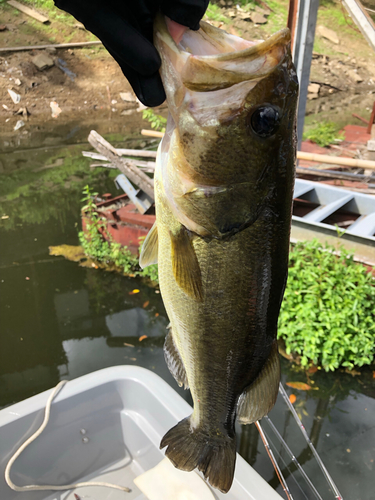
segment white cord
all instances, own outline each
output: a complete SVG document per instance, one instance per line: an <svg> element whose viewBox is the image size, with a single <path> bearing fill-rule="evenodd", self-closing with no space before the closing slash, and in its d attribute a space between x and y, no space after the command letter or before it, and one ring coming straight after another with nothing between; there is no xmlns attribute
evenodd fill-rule
<svg viewBox="0 0 375 500"><path fill-rule="evenodd" d="M87 486L93 486L106 487L120 490L126 492L132 492L129 488L104 482L84 482L67 485L34 485L18 486L13 483L10 478L10 472L13 465L16 460L27 447L31 443L41 434L47 425L49 420L52 401L64 385L69 381L63 379L55 388L46 403L44 421L38 430L24 442L11 458L8 463L5 470L5 481L12 490L20 492L42 490L53 490L57 491L62 490L67 490Z"/></svg>

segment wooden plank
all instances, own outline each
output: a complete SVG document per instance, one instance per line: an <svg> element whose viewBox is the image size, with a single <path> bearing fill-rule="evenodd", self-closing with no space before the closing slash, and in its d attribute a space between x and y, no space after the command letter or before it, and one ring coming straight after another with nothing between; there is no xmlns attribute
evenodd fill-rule
<svg viewBox="0 0 375 500"><path fill-rule="evenodd" d="M366 175L343 172L328 170L322 170L314 168L300 167L296 167L296 173L298 174L321 177L325 177L337 179L347 180L357 182L362 182L367 183L371 182L371 176Z"/></svg>
<svg viewBox="0 0 375 500"><path fill-rule="evenodd" d="M114 169L118 168L114 165L107 163L92 163L91 165L90 163L90 168L106 168ZM154 174L155 170L155 166L145 167L137 164L137 165L140 169L141 167L144 173L145 172Z"/></svg>
<svg viewBox="0 0 375 500"><path fill-rule="evenodd" d="M125 149L117 148L116 150L119 156L133 156L137 157L156 158L158 152L154 151L137 150L131 149ZM82 154L86 157L90 157L94 159L103 159L102 155L99 154L94 152L83 151Z"/></svg>
<svg viewBox="0 0 375 500"><path fill-rule="evenodd" d="M300 151L297 151L297 157L298 159L316 162L350 167L363 168L375 171L375 161L364 160L351 158L340 157L325 155L308 153Z"/></svg>
<svg viewBox="0 0 375 500"><path fill-rule="evenodd" d="M4 47L0 48L0 53L5 52L14 52L34 50L56 49L77 48L89 46L93 46L102 45L102 41L91 41L87 42L74 42L57 44L35 45L26 46L12 47Z"/></svg>
<svg viewBox="0 0 375 500"><path fill-rule="evenodd" d="M89 143L100 153L103 155L126 176L152 199L154 199L154 184L153 180L137 167L135 161L123 158L120 156L115 148L95 131L91 131L88 138Z"/></svg>
<svg viewBox="0 0 375 500"><path fill-rule="evenodd" d="M133 149L124 149L118 148L117 150L118 154L126 156L145 157L156 158L158 152L154 151L141 150Z"/></svg>
<svg viewBox="0 0 375 500"><path fill-rule="evenodd" d="M22 4L15 0L9 0L7 3L11 6L15 8L33 18L44 24L49 22L49 19L38 12L36 10L29 7L23 4Z"/></svg>

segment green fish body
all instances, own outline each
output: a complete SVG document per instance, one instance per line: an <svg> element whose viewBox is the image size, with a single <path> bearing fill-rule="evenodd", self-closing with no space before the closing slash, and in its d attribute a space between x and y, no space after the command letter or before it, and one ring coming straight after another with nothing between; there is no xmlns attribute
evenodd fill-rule
<svg viewBox="0 0 375 500"><path fill-rule="evenodd" d="M190 388L194 404L193 414L169 430L162 440L161 448L167 446L166 454L176 467L189 472L197 467L214 487L226 493L232 484L236 457L235 418L241 423L253 423L268 413L276 401L280 376L280 368L276 340L278 316L287 278L289 238L293 189L296 140L295 122L298 85L291 58L289 30L284 30L257 44L244 41L203 23L197 33L189 32L178 46L173 42L162 19L158 19L155 30L155 43L162 58L161 72L170 113L167 130L159 150L155 178L156 223L145 241L141 257L142 267L158 261L160 288L171 325L164 347L167 364L178 383Z"/></svg>

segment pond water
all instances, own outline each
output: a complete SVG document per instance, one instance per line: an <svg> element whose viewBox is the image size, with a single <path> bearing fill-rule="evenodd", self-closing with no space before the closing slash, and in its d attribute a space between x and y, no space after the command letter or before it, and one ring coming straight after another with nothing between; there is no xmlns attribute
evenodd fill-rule
<svg viewBox="0 0 375 500"><path fill-rule="evenodd" d="M90 161L81 157L89 129L95 128L113 142L124 147L144 147L143 139L133 133L132 127L138 127L137 117L130 123L100 119L96 116L86 118L87 128L73 121L47 131L28 130L28 134L0 139L0 218L0 259L0 407L4 407L55 386L62 378L71 379L105 367L124 364L140 365L157 373L190 403L190 392L180 390L165 365L162 347L168 321L158 288L150 286L141 280L93 269L82 268L59 257L49 257L48 246L63 244L78 244L77 234L80 227L81 190L86 183L101 193L115 192L113 177L117 173L102 169L90 169ZM345 500L369 500L374 498L375 448L375 390L372 371L368 369L356 377L343 373L326 374L321 371L308 375L282 358L282 382L298 381L310 383L316 390L305 392L287 388L288 394L294 393L297 399L294 405L311 439ZM281 397L270 414L270 418L309 476L323 499L336 498L327 484L301 433ZM238 428L238 452L283 496L282 490L254 425ZM263 425L295 500L319 498L311 491L269 425L265 420ZM146 339L139 341L141 335L147 335ZM139 293L131 294L137 288Z"/></svg>

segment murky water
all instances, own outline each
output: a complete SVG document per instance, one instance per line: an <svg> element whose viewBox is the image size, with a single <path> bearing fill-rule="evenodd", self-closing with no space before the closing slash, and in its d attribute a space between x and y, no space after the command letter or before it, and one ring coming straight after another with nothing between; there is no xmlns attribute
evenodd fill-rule
<svg viewBox="0 0 375 500"><path fill-rule="evenodd" d="M99 192L115 192L113 181L114 172L88 168L91 161L81 158L86 129L74 132L78 124L65 124L63 148L57 132L52 130L46 145L45 136L22 144L17 139L0 145L0 217L9 217L0 219L0 408L21 400L56 385L62 377L71 379L102 368L122 364L140 365L157 373L190 402L189 393L178 388L165 365L162 349L167 319L159 291L138 279L127 278L93 269L80 268L77 264L48 255L49 245L77 244L80 224L80 192L86 183ZM295 404L310 437L345 499L356 500L373 500L375 461L375 390L371 369L357 377L342 373L326 374L319 371L307 378L306 374L283 359L283 381L306 381L318 389L307 392L293 391L297 397ZM324 500L334 497L281 396L269 417L312 480ZM282 491L255 426L248 426L238 430L238 449L242 456L282 495ZM263 426L295 499L316 498L294 465L287 452L265 420ZM118 125L111 131L112 137L130 147L139 146L142 139L131 135L129 128ZM136 294L130 294L135 289L141 290ZM145 334L148 338L138 341Z"/></svg>

